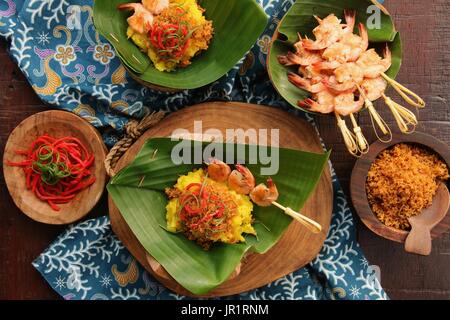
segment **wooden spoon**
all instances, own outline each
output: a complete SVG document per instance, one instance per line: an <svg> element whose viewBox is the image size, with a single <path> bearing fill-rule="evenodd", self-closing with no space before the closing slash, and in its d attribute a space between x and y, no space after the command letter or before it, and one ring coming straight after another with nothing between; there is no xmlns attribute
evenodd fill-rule
<svg viewBox="0 0 450 320"><path fill-rule="evenodd" d="M407 252L414 253L426 256L430 255L432 246L431 231L445 216L450 206L450 196L449 191L445 184L441 183L439 186L431 206L423 210L419 215L408 218L408 220L412 228L405 242L405 249Z"/></svg>

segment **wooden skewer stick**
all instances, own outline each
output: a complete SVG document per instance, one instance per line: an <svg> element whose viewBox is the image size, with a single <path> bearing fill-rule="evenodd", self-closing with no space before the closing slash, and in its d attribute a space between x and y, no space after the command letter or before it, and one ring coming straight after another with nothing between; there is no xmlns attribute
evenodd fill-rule
<svg viewBox="0 0 450 320"><path fill-rule="evenodd" d="M306 227L312 232L317 234L321 232L322 231L322 227L320 224L313 220L305 216L300 213L295 211L288 207L284 207L284 206L276 202L271 203L280 209L284 211L284 213L290 216L302 224Z"/></svg>
<svg viewBox="0 0 450 320"><path fill-rule="evenodd" d="M394 101L383 93L382 96L384 99L386 104L390 109L402 133L409 134L413 133L418 125L418 121L414 113Z"/></svg>
<svg viewBox="0 0 450 320"><path fill-rule="evenodd" d="M360 156L358 144L357 144L355 135L350 131L346 124L345 120L341 118L341 117L336 111L335 114L337 121L337 126L338 126L340 130L346 146L348 150L352 155L356 157Z"/></svg>
<svg viewBox="0 0 450 320"><path fill-rule="evenodd" d="M361 154L366 154L369 150L369 145L360 127L357 122L355 117L353 113L349 115L353 126L353 130L355 135L359 150Z"/></svg>
<svg viewBox="0 0 450 320"><path fill-rule="evenodd" d="M422 98L398 82L388 76L384 73L380 74L397 92L408 104L417 108L423 108L427 105L426 104Z"/></svg>
<svg viewBox="0 0 450 320"><path fill-rule="evenodd" d="M390 128L374 107L373 103L368 98L366 94L362 88L356 83L358 90L363 97L365 101L365 107L368 109L374 131L378 139L382 142L387 143L392 141L392 132ZM382 139L377 129L376 124L381 131L382 135L387 137L387 139Z"/></svg>

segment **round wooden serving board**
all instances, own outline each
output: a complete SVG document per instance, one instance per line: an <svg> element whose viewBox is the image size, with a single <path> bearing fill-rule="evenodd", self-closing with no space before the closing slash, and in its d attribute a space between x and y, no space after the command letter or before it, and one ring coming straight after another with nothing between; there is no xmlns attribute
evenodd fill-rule
<svg viewBox="0 0 450 320"><path fill-rule="evenodd" d="M4 164L3 168L5 180L10 194L18 208L31 218L39 222L58 225L72 223L82 218L90 212L100 199L106 185L106 172L103 164L107 150L102 138L98 131L86 121L74 114L66 111L52 110L32 115L20 123L9 136L5 149L3 164L7 160L15 162L22 161L23 157L15 154L15 150L26 150L36 138L46 133L54 137L72 136L77 138L95 155L95 161L91 170L96 179L94 184L78 193L76 197L69 203L61 205L61 211L55 211L45 202L38 199L31 190L27 190L25 178L22 168L9 166Z"/></svg>
<svg viewBox="0 0 450 320"><path fill-rule="evenodd" d="M333 204L333 195L331 174L328 165L315 190L301 211L305 215L317 221L324 227L320 234L314 234L310 232L298 222L294 221L287 230L280 241L264 255L254 254L247 255L242 262L239 275L231 278L204 297L213 297L233 295L257 288L272 282L298 269L313 260L317 255L322 247L329 229ZM135 157L147 139L158 137L169 137L175 129L183 128L193 132L194 121L202 121L203 131L214 128L225 132L225 129L280 129L279 144L282 147L320 153L324 152L315 129L305 121L283 111L268 107L239 103L214 102L187 108L170 115L155 127L146 132L128 151L122 158L118 164L116 172L128 165ZM109 196L109 207L111 222L113 230L136 259L166 287L179 294L191 296L195 296L181 286L151 258L140 244L128 226Z"/></svg>

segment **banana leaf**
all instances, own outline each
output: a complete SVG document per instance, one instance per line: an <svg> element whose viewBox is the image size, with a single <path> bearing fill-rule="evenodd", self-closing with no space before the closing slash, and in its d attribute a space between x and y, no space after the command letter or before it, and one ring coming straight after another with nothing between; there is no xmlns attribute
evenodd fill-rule
<svg viewBox="0 0 450 320"><path fill-rule="evenodd" d="M181 68L172 72L161 72L155 69L147 55L139 50L137 46L127 39L126 31L128 26L126 19L131 14L117 10L117 4L138 1L114 0L95 0L94 7L94 23L97 30L101 35L111 42L123 64L141 80L154 85L178 89L192 89L204 86L215 81L228 72L250 49L264 30L268 19L261 7L253 0L202 0L198 3L206 10L205 15L207 19L212 21L215 31L213 39L208 50L201 53L192 60L192 64L186 68Z"/></svg>
<svg viewBox="0 0 450 320"><path fill-rule="evenodd" d="M369 17L374 13L367 8L374 5L373 1L367 0L297 0L289 10L281 21L278 29L280 36L272 43L268 59L268 72L274 86L283 98L296 108L308 112L310 111L298 106L298 102L309 97L309 92L300 89L289 82L287 76L287 71L297 72L298 68L292 67L286 67L280 64L277 59L277 55L283 55L292 49L293 44L298 41L298 33L303 36L307 36L313 39L312 31L318 24L314 16L315 15L323 18L332 13L343 19L343 14L345 9L351 9L356 10L357 14L356 19L357 23L362 22L367 26L369 21L371 25L375 21ZM395 78L400 70L402 57L402 47L400 35L396 30L391 17L380 10L379 13L379 28L368 28L370 47L376 48L379 53L387 42L392 52L392 64L390 69L385 73L392 78Z"/></svg>
<svg viewBox="0 0 450 320"><path fill-rule="evenodd" d="M215 244L209 251L205 251L196 243L187 239L184 235L169 233L161 227L166 225L165 219L167 199L163 189L173 186L180 175L186 174L202 165L188 164L174 165L171 156L172 150L179 142L164 138L155 138L147 141L133 162L117 174L110 182L107 188L114 202L137 238L150 255L158 261L177 282L194 294L205 294L225 281L239 264L244 254L250 250L262 254L268 251L279 239L293 220L275 207L264 208L255 206L253 213L256 222L254 226L259 236L247 236L244 244ZM280 192L279 202L289 207L299 209L303 206L318 182L329 157L329 153L317 154L281 148L275 150L279 151L279 171L273 178ZM249 152L249 147L245 145L212 143L208 146L218 150L223 150L228 154L239 155L238 148L245 150L245 156L235 160L241 163L245 162L254 174L258 184L268 179L260 174L261 164L249 164L256 163L255 153ZM267 152L266 147L258 147L258 152ZM196 145L193 142L190 149L192 155ZM208 145L197 142L203 150Z"/></svg>

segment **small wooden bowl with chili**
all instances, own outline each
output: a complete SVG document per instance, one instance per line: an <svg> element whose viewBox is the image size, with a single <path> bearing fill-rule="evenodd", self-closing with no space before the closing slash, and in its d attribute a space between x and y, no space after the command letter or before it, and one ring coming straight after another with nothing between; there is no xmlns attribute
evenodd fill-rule
<svg viewBox="0 0 450 320"><path fill-rule="evenodd" d="M425 150L429 151L435 154L450 168L450 149L448 145L430 135L417 132L410 135L394 134L391 142L385 143L378 141L372 144L369 152L358 159L352 171L350 188L352 201L354 207L358 215L364 224L372 231L376 234L384 238L401 243L404 243L410 231L388 226L381 222L373 211L369 202L366 188L367 184L368 174L372 166L375 161L383 151L393 147L398 144L403 143L413 145ZM432 239L437 238L450 229L450 209L442 221L432 229L431 234Z"/></svg>
<svg viewBox="0 0 450 320"><path fill-rule="evenodd" d="M96 129L86 121L71 112L52 110L35 114L21 122L12 132L7 141L3 157L3 168L4 176L8 190L14 202L19 209L32 219L39 222L58 225L72 223L82 218L90 212L100 199L106 183L106 172L103 164L107 150L100 135ZM30 168L17 165L28 161L33 164L31 170L37 170L42 176L42 169L38 166L44 164L32 158L31 151L25 156L26 150L30 150L31 145L46 135L58 141L67 139L67 148L60 153L51 148L52 152L52 159L45 162L53 162L53 152L58 153L58 164L63 162L63 157L69 157L68 153L74 152L74 156L78 159L79 165L73 168L65 169L68 173L64 179L65 187L51 195L40 193L39 196L45 195L46 199L62 197L67 197L59 201L65 201L70 198L68 203L49 202L57 200L47 200L39 199L36 192L36 188L30 188L28 180L30 173L24 173ZM61 180L52 183L48 182L47 186L56 186ZM84 161L82 155L89 155L89 160ZM46 183L41 175L39 184ZM37 177L33 176L34 181L38 181ZM77 145L82 149L75 149ZM84 150L80 154L77 150ZM71 192L69 196L64 192Z"/></svg>

